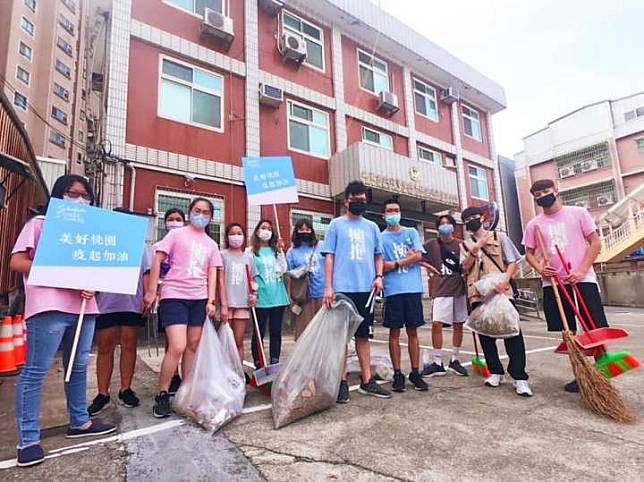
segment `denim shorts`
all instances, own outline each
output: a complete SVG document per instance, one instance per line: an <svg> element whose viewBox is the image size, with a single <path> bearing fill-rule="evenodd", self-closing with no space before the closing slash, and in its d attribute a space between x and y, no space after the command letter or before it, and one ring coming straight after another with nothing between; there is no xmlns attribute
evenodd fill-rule
<svg viewBox="0 0 644 482"><path fill-rule="evenodd" d="M159 304L159 316L162 321L163 328L172 325L203 326L206 316L206 311L207 299L199 300L173 299L162 299Z"/></svg>

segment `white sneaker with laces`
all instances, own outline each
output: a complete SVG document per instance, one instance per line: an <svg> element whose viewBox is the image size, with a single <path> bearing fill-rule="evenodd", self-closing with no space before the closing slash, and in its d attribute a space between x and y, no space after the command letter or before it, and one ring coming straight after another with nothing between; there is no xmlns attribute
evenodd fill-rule
<svg viewBox="0 0 644 482"><path fill-rule="evenodd" d="M493 387L497 387L501 384L504 383L504 375L492 374L491 376L486 379L484 383L486 386Z"/></svg>
<svg viewBox="0 0 644 482"><path fill-rule="evenodd" d="M525 397L532 397L533 393L529 386L527 381L525 380L519 380L515 381L514 385L516 389L516 393L520 396Z"/></svg>

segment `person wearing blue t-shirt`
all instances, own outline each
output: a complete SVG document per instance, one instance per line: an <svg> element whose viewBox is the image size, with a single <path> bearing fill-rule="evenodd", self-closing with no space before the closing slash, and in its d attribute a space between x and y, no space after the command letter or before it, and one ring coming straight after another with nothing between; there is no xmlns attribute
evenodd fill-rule
<svg viewBox="0 0 644 482"><path fill-rule="evenodd" d="M295 326L295 340L297 340L312 319L322 306L325 280L324 265L324 257L321 252L321 243L318 242L315 231L310 220L300 218L295 224L292 235L292 247L287 251L286 258L288 270L293 270L302 266L306 266L308 275L308 298L303 302L293 299L294 306L299 306L299 309L292 310L296 317Z"/></svg>
<svg viewBox="0 0 644 482"><path fill-rule="evenodd" d="M409 354L412 368L409 379L416 390L425 391L428 387L419 372L420 350L417 328L425 324L423 313L422 298L423 289L421 271L419 262L424 251L417 229L400 226L401 213L400 204L396 199L388 199L383 206L384 218L387 224L386 230L382 233L384 256L384 293L385 297L384 326L390 329L389 346L394 372L392 391L405 392L405 376L401 370L400 332L402 327L406 328Z"/></svg>
<svg viewBox="0 0 644 482"><path fill-rule="evenodd" d="M367 207L367 190L363 182L353 181L347 185L344 195L344 203L346 214L332 220L327 231L322 252L325 256L325 281L324 304L330 306L336 293L341 293L352 300L359 314L363 317L363 321L356 331L355 336L356 349L361 369L361 382L359 388L359 393L384 398L391 398L391 393L380 386L371 375L369 338L372 337L373 311L369 305L373 302L374 294L382 291L383 263L382 239L378 226L362 216ZM337 403L345 403L349 402L349 391L345 369L339 389Z"/></svg>

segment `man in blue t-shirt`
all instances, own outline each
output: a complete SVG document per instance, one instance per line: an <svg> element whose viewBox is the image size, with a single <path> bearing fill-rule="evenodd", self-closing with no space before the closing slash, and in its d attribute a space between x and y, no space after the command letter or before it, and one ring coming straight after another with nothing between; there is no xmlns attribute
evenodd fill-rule
<svg viewBox="0 0 644 482"><path fill-rule="evenodd" d="M371 375L369 339L372 335L372 328L374 316L371 304L376 295L383 289L383 262L382 239L378 226L371 221L364 219L362 215L367 207L367 190L362 182L353 181L348 184L344 194L344 205L347 210L345 215L332 220L325 236L324 246L321 251L325 256L325 283L324 302L328 307L332 303L335 293L341 293L352 300L363 319L355 334L356 349L361 369L361 381L359 393L384 398L391 398L391 393L379 386ZM337 398L337 403L347 403L350 398L345 369Z"/></svg>
<svg viewBox="0 0 644 482"><path fill-rule="evenodd" d="M405 376L401 370L400 330L405 325L408 341L408 348L412 370L408 378L416 390L425 391L429 388L419 372L420 350L417 328L425 324L423 313L422 299L423 287L419 262L424 251L417 229L400 226L401 211L399 202L395 199L388 199L383 206L383 215L388 227L382 233L384 256L384 289L385 301L384 326L390 329L389 346L394 372L392 391L405 392Z"/></svg>

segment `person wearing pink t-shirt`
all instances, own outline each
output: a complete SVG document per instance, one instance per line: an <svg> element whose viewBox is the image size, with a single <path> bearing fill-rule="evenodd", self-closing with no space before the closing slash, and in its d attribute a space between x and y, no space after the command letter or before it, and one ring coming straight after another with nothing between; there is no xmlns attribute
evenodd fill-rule
<svg viewBox="0 0 644 482"><path fill-rule="evenodd" d="M212 217L214 208L211 202L204 198L194 198L189 207L189 225L172 230L159 242L155 245L155 255L151 268L150 280L144 299L144 306L148 310L152 307L156 299L161 264L168 257L169 253L174 253L172 263L160 287L159 296L159 311L169 345L162 362L159 385L159 393L156 397L152 415L158 418L169 417L171 410L169 390L172 377L181 359L184 380L189 377L205 319L214 317L216 312L217 270L222 267L222 258L217 244L206 232Z"/></svg>
<svg viewBox="0 0 644 482"><path fill-rule="evenodd" d="M62 348L65 371L68 365L82 301L86 299L86 310L70 380L65 387L70 424L66 434L67 438L102 435L116 431L117 426L90 419L87 409L86 394L88 357L90 352L98 308L92 291L86 291L36 286L29 283L29 275L46 216L36 216L27 222L20 233L12 251L9 269L23 274L25 293L25 314L27 329L27 358L16 388L16 417L18 433L17 466L31 466L44 461L44 452L40 445L39 411L43 384L58 349ZM73 175L59 177L52 188L51 197L94 206L95 197L91 187L84 177Z"/></svg>
<svg viewBox="0 0 644 482"><path fill-rule="evenodd" d="M571 299L576 299L571 285L576 285L589 310L596 327L606 327L608 324L601 300L597 278L592 265L602 249L596 226L588 210L581 207L562 205L554 181L547 179L535 181L530 191L536 202L544 211L529 222L524 232L523 243L526 249L526 259L542 277L544 300L544 311L549 331L563 331L563 324L556 303L550 277L557 276L563 280ZM543 263L534 255L539 246L535 232L537 225L542 235L547 253L547 258ZM575 315L572 307L562 297L567 320L572 331L576 330ZM559 247L569 264L569 276L558 255L555 246ZM578 392L577 382L573 381L565 385L564 390L573 393Z"/></svg>

